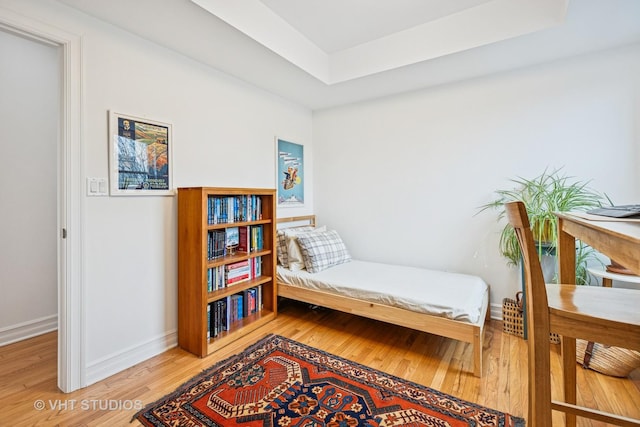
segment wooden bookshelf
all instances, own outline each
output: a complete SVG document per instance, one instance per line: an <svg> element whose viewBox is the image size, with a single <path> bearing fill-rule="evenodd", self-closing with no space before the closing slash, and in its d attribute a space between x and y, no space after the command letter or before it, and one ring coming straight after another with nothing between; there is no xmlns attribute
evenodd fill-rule
<svg viewBox="0 0 640 427"><path fill-rule="evenodd" d="M206 356L274 319L277 315L276 254L276 195L274 189L191 187L178 189L178 343L180 347L201 357ZM231 235L230 228L245 228L250 236L250 243L256 246L247 251L237 251L232 254L219 244L222 231L227 236ZM215 310L215 304L228 304L217 312L225 314L213 320L210 310ZM241 281L231 283L232 267L243 268L242 275L233 279ZM239 294L242 295L242 318L232 319L237 313ZM254 313L249 307L248 301L256 302ZM260 212L255 208L259 202Z"/></svg>

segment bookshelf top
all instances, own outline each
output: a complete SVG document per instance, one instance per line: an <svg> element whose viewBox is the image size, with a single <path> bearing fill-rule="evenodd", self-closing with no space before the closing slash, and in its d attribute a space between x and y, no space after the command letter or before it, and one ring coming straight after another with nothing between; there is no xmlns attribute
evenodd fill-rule
<svg viewBox="0 0 640 427"><path fill-rule="evenodd" d="M181 187L177 190L182 191L196 191L211 195L246 195L250 194L257 195L274 195L276 190L272 188L237 188L215 187Z"/></svg>

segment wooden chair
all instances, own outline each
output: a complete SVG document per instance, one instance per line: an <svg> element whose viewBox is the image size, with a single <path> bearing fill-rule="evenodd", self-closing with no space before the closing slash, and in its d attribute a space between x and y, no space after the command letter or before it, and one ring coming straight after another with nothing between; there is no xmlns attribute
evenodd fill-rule
<svg viewBox="0 0 640 427"><path fill-rule="evenodd" d="M545 284L525 207L522 202L510 202L505 205L508 220L515 230L522 251L525 274L526 310L528 326L528 382L529 392L528 425L538 427L552 426L552 410L566 412L566 426L575 426L576 415L623 426L640 426L640 420L634 420L620 415L605 413L597 410L576 405L576 338L632 349L640 351L640 290L586 286ZM551 380L549 332L555 332L562 336L562 356L564 388L564 402L551 400Z"/></svg>

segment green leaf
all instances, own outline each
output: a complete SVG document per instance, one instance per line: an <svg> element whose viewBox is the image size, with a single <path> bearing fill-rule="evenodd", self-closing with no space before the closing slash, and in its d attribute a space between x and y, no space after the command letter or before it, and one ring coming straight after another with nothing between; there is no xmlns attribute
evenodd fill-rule
<svg viewBox="0 0 640 427"><path fill-rule="evenodd" d="M576 181L574 177L567 176L561 173L562 168L550 171L547 167L541 175L532 178L517 177L509 180L514 184L513 188L495 190L496 198L488 203L479 207L477 214L487 210L497 210L499 222L505 217L504 204L511 201L522 201L525 205L535 241L546 243L546 250L553 251L557 245L557 227L558 219L555 212L585 211L602 206L603 200L613 204L607 196L590 188L588 182ZM517 265L521 257L520 247L513 229L509 224L505 224L500 236L499 247L500 252L507 260L508 265ZM577 281L581 284L589 283L590 279L587 273L586 266L589 260L596 258L594 250L579 243L576 257L577 261ZM542 255L542 246L538 244L540 255Z"/></svg>

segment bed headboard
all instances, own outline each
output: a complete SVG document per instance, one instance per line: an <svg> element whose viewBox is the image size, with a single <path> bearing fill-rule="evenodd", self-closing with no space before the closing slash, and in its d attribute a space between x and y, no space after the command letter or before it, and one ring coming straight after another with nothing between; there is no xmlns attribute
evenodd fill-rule
<svg viewBox="0 0 640 427"><path fill-rule="evenodd" d="M316 220L315 215L305 215L303 216L287 217L277 218L277 228L293 228L303 226L316 226Z"/></svg>

